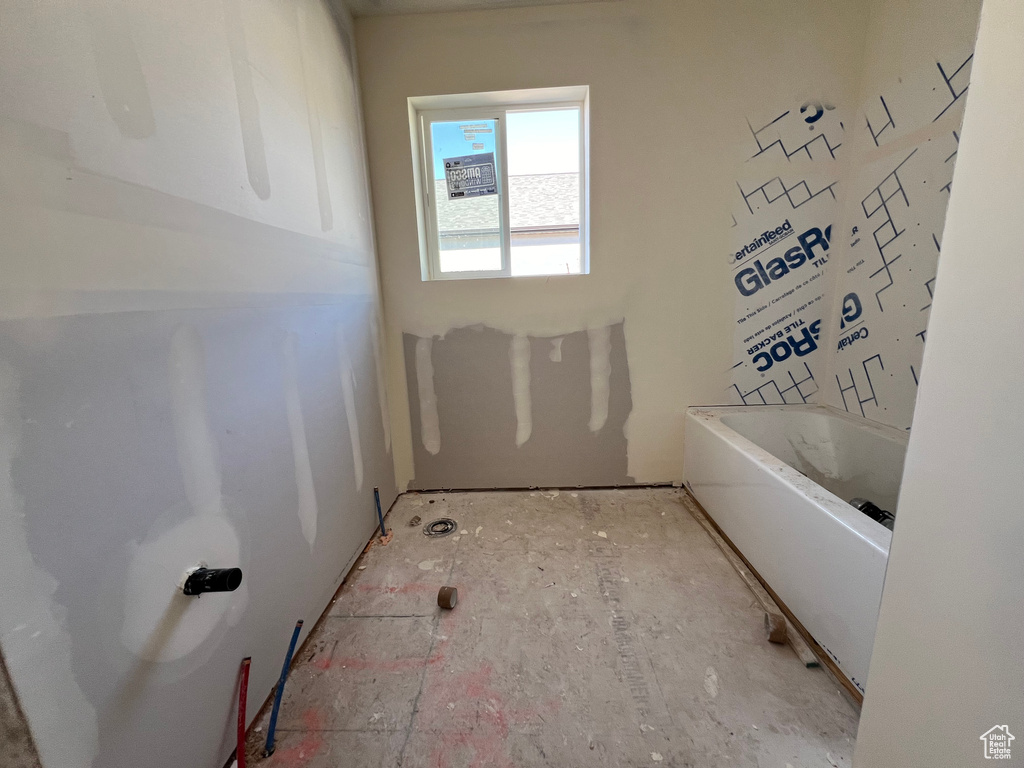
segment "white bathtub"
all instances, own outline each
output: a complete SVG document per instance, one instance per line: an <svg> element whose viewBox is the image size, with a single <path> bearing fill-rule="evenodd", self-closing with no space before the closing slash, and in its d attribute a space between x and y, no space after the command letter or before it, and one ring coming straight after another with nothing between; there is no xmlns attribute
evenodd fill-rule
<svg viewBox="0 0 1024 768"><path fill-rule="evenodd" d="M865 688L892 532L846 503L853 497L863 497L895 514L907 441L906 432L869 422L825 406L718 406L688 408L685 424L684 476L687 487L726 535L861 693Z"/></svg>

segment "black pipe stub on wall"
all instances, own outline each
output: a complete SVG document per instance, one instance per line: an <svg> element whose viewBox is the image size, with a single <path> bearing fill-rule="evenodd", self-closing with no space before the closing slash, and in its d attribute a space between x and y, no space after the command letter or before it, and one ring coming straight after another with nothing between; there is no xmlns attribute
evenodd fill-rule
<svg viewBox="0 0 1024 768"><path fill-rule="evenodd" d="M199 596L204 593L219 592L231 592L236 590L242 582L242 571L238 568L212 569L201 567L191 572L186 579L182 588L184 595Z"/></svg>

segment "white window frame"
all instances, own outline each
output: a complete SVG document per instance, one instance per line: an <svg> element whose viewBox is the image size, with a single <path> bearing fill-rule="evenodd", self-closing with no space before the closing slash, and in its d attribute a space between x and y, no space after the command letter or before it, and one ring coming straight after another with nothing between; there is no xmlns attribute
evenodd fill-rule
<svg viewBox="0 0 1024 768"><path fill-rule="evenodd" d="M511 231L509 213L509 179L506 172L507 148L505 127L507 112L579 108L579 159L580 209L579 214L581 270L579 274L554 274L515 276L519 279L562 277L579 277L590 273L589 241L589 88L585 86L565 87L408 98L408 103L422 281L511 277ZM501 182L499 221L501 236L501 269L460 272L441 272L439 253L430 123L462 120L495 120L496 171Z"/></svg>

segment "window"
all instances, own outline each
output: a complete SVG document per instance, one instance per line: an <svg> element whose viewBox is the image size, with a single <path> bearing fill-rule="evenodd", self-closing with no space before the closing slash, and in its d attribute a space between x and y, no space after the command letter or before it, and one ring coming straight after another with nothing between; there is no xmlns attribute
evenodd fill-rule
<svg viewBox="0 0 1024 768"><path fill-rule="evenodd" d="M546 275L576 275L588 273L587 87L574 87L413 98L408 100L418 207L422 275L424 280Z"/></svg>

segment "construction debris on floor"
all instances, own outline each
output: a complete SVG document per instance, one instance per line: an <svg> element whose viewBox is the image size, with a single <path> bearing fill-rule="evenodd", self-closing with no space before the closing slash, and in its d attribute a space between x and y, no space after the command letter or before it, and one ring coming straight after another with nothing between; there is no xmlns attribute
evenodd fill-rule
<svg viewBox="0 0 1024 768"><path fill-rule="evenodd" d="M538 766L818 767L850 766L858 714L822 669L807 668L788 646L766 642L763 609L710 536L681 502L683 490L667 489L492 492L404 495L386 520L394 538L388 547L369 547L298 656L283 696L274 755L261 757L268 712L250 730L247 763L264 767L391 766L434 768ZM408 523L413 517L455 519L458 527L447 536L428 536ZM459 592L450 609L439 608L439 590L449 585Z"/></svg>

